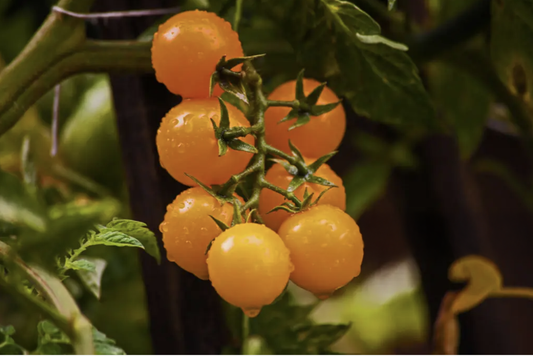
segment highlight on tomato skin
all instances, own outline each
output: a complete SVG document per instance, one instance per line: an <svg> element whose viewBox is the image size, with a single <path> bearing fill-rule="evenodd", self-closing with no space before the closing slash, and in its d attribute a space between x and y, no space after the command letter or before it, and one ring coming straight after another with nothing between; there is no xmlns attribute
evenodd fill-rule
<svg viewBox="0 0 533 356"><path fill-rule="evenodd" d="M279 121L288 115L291 109L287 107L271 107L266 110L265 115L265 129L266 139L269 144L285 152L290 154L289 140L299 149L304 156L311 157L320 157L333 151L338 148L344 136L346 128L346 115L341 103L332 110L319 116L311 116L310 121L302 126L289 130L294 123L295 119L280 123ZM267 98L273 100L291 101L295 99L296 80L291 80L277 87ZM339 101L338 97L329 87L325 86L316 104L319 105L331 104ZM313 79L303 78L304 95L308 95L321 83Z"/></svg>
<svg viewBox="0 0 533 356"><path fill-rule="evenodd" d="M263 189L260 194L259 211L266 226L277 232L281 225L286 219L290 217L290 213L283 210L274 211L269 213L270 210L282 204L287 201L282 195L267 189ZM346 208L346 195L342 180L327 164L323 164L314 175L325 179L333 183L337 186L332 188L323 195L317 204L328 204L336 206L343 210ZM275 163L267 172L265 178L268 182L286 190L294 176L288 173L281 164ZM313 183L306 182L293 192L302 201L306 188L309 194L314 193L314 199L318 198L321 192L329 188L328 187ZM310 163L315 160L305 159L306 163Z"/></svg>
<svg viewBox="0 0 533 356"><path fill-rule="evenodd" d="M223 156L219 156L219 150L211 120L215 121L218 126L220 122L220 104L217 98L185 100L169 111L162 121L156 137L156 142L161 166L167 170L172 177L181 183L190 186L198 185L184 173L187 173L206 185L222 184L228 180L233 174L237 174L243 171L252 157L251 153L229 149ZM241 111L227 103L230 127L240 126L249 127L249 123ZM253 146L255 139L249 135L240 139Z"/></svg>
<svg viewBox="0 0 533 356"><path fill-rule="evenodd" d="M177 13L160 26L153 39L151 51L152 57L152 65L155 71L157 80L165 85L171 92L184 98L208 98L210 78L219 60L224 56L230 59L244 56L240 40L237 33L232 29L231 24L213 13L199 10ZM213 96L220 96L224 91L216 84ZM234 70L240 70L240 66L236 66Z"/></svg>
<svg viewBox="0 0 533 356"><path fill-rule="evenodd" d="M220 296L229 303L242 309L247 316L254 317L258 315L262 307L272 303L284 290L289 280L289 276L293 269L289 256L289 251L278 234L263 225L253 223L237 224L223 232L214 241L208 253L207 263L210 279L213 286Z"/></svg>
<svg viewBox="0 0 533 356"><path fill-rule="evenodd" d="M326 299L336 290L344 286L360 274L364 251L364 244L361 233L357 224L351 217L339 208L329 205L316 205L307 210L289 217L281 226L278 233L289 250L294 269L289 279L297 285L311 292L321 299Z"/></svg>

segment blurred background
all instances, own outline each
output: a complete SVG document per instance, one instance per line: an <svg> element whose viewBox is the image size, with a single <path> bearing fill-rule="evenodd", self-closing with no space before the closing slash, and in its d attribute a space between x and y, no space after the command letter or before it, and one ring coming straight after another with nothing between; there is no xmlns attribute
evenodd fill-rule
<svg viewBox="0 0 533 356"><path fill-rule="evenodd" d="M361 276L315 308L310 316L319 323L351 323L351 329L332 347L334 351L353 354L417 354L430 352L432 328L444 292L461 287L447 281L447 269L456 258L475 253L491 258L501 269L506 285L533 287L532 197L530 163L506 109L476 77L441 61L420 61L421 74L438 112L438 120L452 128L446 132L421 133L377 123L356 115L347 102L348 130L339 152L329 164L343 179L347 192L347 212L358 220L365 242L365 257ZM144 221L155 233L165 207L183 188L159 167L155 153L155 132L162 116L179 101L151 76L78 75L62 82L60 98L59 155L50 157L53 91L41 99L10 132L0 138L0 169L20 175L20 154L23 138L29 136L35 147L40 182L46 189L48 201L98 207L99 220L104 223L114 216ZM184 344L187 351L211 353L232 338L219 327L226 324L218 299L207 285L166 262L161 268L134 250L107 248L89 252L109 261L103 277L101 301L84 290L76 278L68 278L68 286L93 324L131 354L172 353L182 350L175 343ZM479 29L458 46L487 52L491 1L438 0L399 0L395 11L388 12L385 3L377 0L352 1L379 21L386 37L423 42L423 35L466 10L478 11ZM525 300L488 300L476 309L461 316L461 353L532 353L533 304ZM254 12L246 6L239 33L246 54L268 53L257 65L265 80L265 91L295 77L302 63L294 54L294 46L282 37L280 29L266 14ZM17 56L46 17L55 0L0 0L0 63L7 64ZM154 18L88 21L88 35L94 38L133 39L153 29ZM0 298L0 325L15 325L17 341L31 349L36 339L36 317L4 294ZM207 8L209 1L111 0L96 2L95 11L127 10L158 7ZM315 297L291 284L288 291L298 305L315 304ZM234 9L232 1L211 1L209 9L231 20ZM281 11L284 5L272 6L272 12Z"/></svg>

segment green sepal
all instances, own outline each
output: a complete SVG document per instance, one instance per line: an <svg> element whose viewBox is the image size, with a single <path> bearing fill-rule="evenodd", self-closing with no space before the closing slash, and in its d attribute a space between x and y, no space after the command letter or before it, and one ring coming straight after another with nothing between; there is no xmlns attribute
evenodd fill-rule
<svg viewBox="0 0 533 356"><path fill-rule="evenodd" d="M289 121L295 118L299 117L299 110L296 108L292 108L287 115L278 122L278 124L280 124L284 122Z"/></svg>
<svg viewBox="0 0 533 356"><path fill-rule="evenodd" d="M225 231L230 228L230 227L223 222L217 219L211 215L209 215L210 217L217 225L222 231Z"/></svg>
<svg viewBox="0 0 533 356"><path fill-rule="evenodd" d="M304 125L310 122L310 117L308 113L304 112L299 114L297 119L295 123L288 128L289 131Z"/></svg>
<svg viewBox="0 0 533 356"><path fill-rule="evenodd" d="M226 69L222 69L218 74L218 82L221 88L226 92L233 95L247 104L249 103L246 94L246 92L241 75L240 74Z"/></svg>
<svg viewBox="0 0 533 356"><path fill-rule="evenodd" d="M342 101L343 100L339 100L338 102L328 104L320 105L313 105L310 110L310 114L313 116L319 116L326 113L331 111L337 107Z"/></svg>
<svg viewBox="0 0 533 356"><path fill-rule="evenodd" d="M222 206L225 202L226 203L231 201L231 198L226 198L222 197L216 193L213 189L201 182L199 180L192 176L186 173L184 173L185 175L191 179L209 194L215 198Z"/></svg>
<svg viewBox="0 0 533 356"><path fill-rule="evenodd" d="M333 151L319 158L315 161L312 164L308 165L309 170L313 173L315 172L324 164L338 152L339 151Z"/></svg>
<svg viewBox="0 0 533 356"><path fill-rule="evenodd" d="M247 152L255 154L258 153L256 147L238 139L234 139L228 142L227 141L227 145L234 150Z"/></svg>
<svg viewBox="0 0 533 356"><path fill-rule="evenodd" d="M216 84L220 82L219 77L217 72L216 71L211 75L210 79L209 88L209 97L212 97L213 91Z"/></svg>
<svg viewBox="0 0 533 356"><path fill-rule="evenodd" d="M219 129L223 131L229 129L230 126L229 115L227 108L224 101L219 96L218 100L220 105L220 110L221 110L220 114L221 116L220 120Z"/></svg>
<svg viewBox="0 0 533 356"><path fill-rule="evenodd" d="M207 249L206 247L205 255L207 255L215 239L212 239L208 244Z"/></svg>
<svg viewBox="0 0 533 356"><path fill-rule="evenodd" d="M304 160L303 156L296 146L289 140L288 142L290 149L294 156L303 162L304 162Z"/></svg>
<svg viewBox="0 0 533 356"><path fill-rule="evenodd" d="M250 220L254 212L258 211L256 210L258 209L254 208L247 214L245 221L245 223L248 223Z"/></svg>
<svg viewBox="0 0 533 356"><path fill-rule="evenodd" d="M283 210L292 214L297 213L300 211L294 204L288 203L283 203L282 205L274 207L274 208L267 212L267 214L271 213L276 211Z"/></svg>
<svg viewBox="0 0 533 356"><path fill-rule="evenodd" d="M300 209L300 210L304 210L313 205L313 203L312 199L315 193L309 194L306 187L304 194L304 200L302 201L302 205Z"/></svg>
<svg viewBox="0 0 533 356"><path fill-rule="evenodd" d="M331 187L337 187L335 184L323 178L313 175L306 177L306 180L307 182L321 185Z"/></svg>
<svg viewBox="0 0 533 356"><path fill-rule="evenodd" d="M297 175L298 173L298 168L292 165L286 161L281 159L279 159L271 158L270 161L277 163L283 166L288 173L292 175Z"/></svg>
<svg viewBox="0 0 533 356"><path fill-rule="evenodd" d="M224 61L223 63L219 62L217 65L217 69L218 69L220 65L220 68L231 69L238 65L243 63L248 60L252 60L263 57L267 54L260 54L256 55L233 58L226 61L224 56Z"/></svg>
<svg viewBox="0 0 533 356"><path fill-rule="evenodd" d="M217 140L219 152L219 158L227 153L227 148L228 146L226 142L222 139L219 139Z"/></svg>
<svg viewBox="0 0 533 356"><path fill-rule="evenodd" d="M296 89L295 96L296 100L301 101L305 101L306 98L305 97L303 85L304 73L305 69L302 69L299 73L296 80Z"/></svg>
<svg viewBox="0 0 533 356"><path fill-rule="evenodd" d="M319 195L316 200L311 204L314 205L318 204L318 203L325 193L334 188L336 187L333 186L332 186L328 187L329 188L323 190Z"/></svg>
<svg viewBox="0 0 533 356"><path fill-rule="evenodd" d="M290 183L287 189L287 192L293 192L303 184L306 180L306 178L298 176L295 176Z"/></svg>
<svg viewBox="0 0 533 356"><path fill-rule="evenodd" d="M325 81L318 86L307 96L306 100L305 100L307 104L311 106L315 105L323 91L323 90L327 83Z"/></svg>

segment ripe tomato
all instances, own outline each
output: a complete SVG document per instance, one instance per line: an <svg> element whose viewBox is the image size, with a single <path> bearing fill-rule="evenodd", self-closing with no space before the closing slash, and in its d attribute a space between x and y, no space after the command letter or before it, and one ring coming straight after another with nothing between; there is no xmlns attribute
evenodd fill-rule
<svg viewBox="0 0 533 356"><path fill-rule="evenodd" d="M346 118L344 110L340 103L336 108L331 111L319 116L311 116L310 122L304 125L289 131L288 129L294 124L295 120L279 123L280 120L287 116L291 109L286 107L271 107L266 111L265 116L266 139L269 144L289 154L290 150L288 143L289 139L299 149L304 156L317 158L326 154L336 149L339 145L344 135L346 126ZM296 81L294 80L285 83L279 86L267 97L272 100L278 100L291 101L295 99L295 93ZM333 103L340 100L333 91L326 86L316 104L321 105ZM304 93L307 95L321 83L312 79L303 79Z"/></svg>
<svg viewBox="0 0 533 356"><path fill-rule="evenodd" d="M233 215L233 206L228 203L221 206L219 202L200 187L192 187L179 194L173 202L167 206L167 212L160 226L168 260L174 262L187 271L204 280L209 279L205 252L210 242L222 232L216 223L211 219L209 214L230 226Z"/></svg>
<svg viewBox="0 0 533 356"><path fill-rule="evenodd" d="M291 214L282 210L269 213L268 212L275 207L287 201L282 195L267 189L263 189L260 194L259 207L259 212L267 226L277 232L281 225ZM330 204L344 210L346 206L346 195L342 180L327 164L323 164L314 175L324 178L338 186L331 189L323 195L317 204ZM293 176L287 172L283 166L279 164L274 164L268 171L265 177L268 182L284 189L288 188ZM309 194L314 193L313 199L317 199L321 192L328 188L321 185L306 182L293 192L302 201L306 187Z"/></svg>
<svg viewBox="0 0 533 356"><path fill-rule="evenodd" d="M215 239L209 251L207 261L210 279L213 286L220 296L229 303L241 308L250 317L256 317L264 305L270 304L282 293L288 282L290 274L293 268L289 258L289 252L278 235L263 225L251 223L237 225L227 230Z"/></svg>
<svg viewBox="0 0 533 356"><path fill-rule="evenodd" d="M337 289L342 287L360 274L361 265L364 253L364 245L358 225L350 216L338 208L330 205L317 205L303 212L293 215L282 224L279 234L291 252L291 260L295 268L290 278L295 284L313 293L319 298L324 299L328 297Z"/></svg>
<svg viewBox="0 0 533 356"><path fill-rule="evenodd" d="M165 85L173 93L188 98L208 98L210 78L215 69L216 65L224 54L228 58L243 57L243 50L237 34L228 22L213 13L195 10L180 13L172 17L160 26L153 39L152 48L152 65L155 71L157 80ZM214 95L218 96L223 93L218 84L214 90ZM239 70L238 66L232 70Z"/></svg>
<svg viewBox="0 0 533 356"><path fill-rule="evenodd" d="M233 175L243 171L253 154L229 149L223 157L218 156L218 145L210 119L212 118L218 125L220 121L220 105L217 98L198 100L186 100L172 109L163 119L157 134L156 141L161 165L178 181L186 185L193 186L197 185L183 173L186 173L193 176L205 184L211 185L224 183ZM230 127L239 126L249 127L249 123L241 112L233 106L226 104L229 113ZM254 141L253 136L247 136L241 140L253 145Z"/></svg>

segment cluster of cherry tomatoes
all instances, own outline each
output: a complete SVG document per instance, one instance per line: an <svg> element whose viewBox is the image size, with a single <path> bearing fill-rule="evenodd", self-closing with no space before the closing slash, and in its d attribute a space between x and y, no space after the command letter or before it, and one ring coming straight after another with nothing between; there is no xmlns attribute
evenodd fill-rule
<svg viewBox="0 0 533 356"><path fill-rule="evenodd" d="M268 212L286 201L283 195L268 189L263 189L260 194L258 210L265 225L243 221L224 231L213 221L213 217L229 226L233 220L234 208L230 202L222 204L188 176L192 176L205 185L219 185L246 169L254 153L230 149L221 157L212 122L220 124L221 106L217 97L224 91L217 85L214 89L213 98L209 96L210 78L221 57L234 58L243 57L243 51L238 36L229 23L212 13L201 11L188 11L176 15L161 25L153 40L152 51L152 62L157 78L172 92L183 97L184 101L169 111L162 121L156 140L161 165L178 181L191 187L180 194L168 207L161 229L168 259L202 279L211 280L213 286L224 300L241 308L249 316L257 316L262 306L272 303L284 290L289 280L321 298L326 298L359 274L363 255L363 242L357 223L344 212L346 197L342 179L325 163L314 174L333 183L337 186L325 192L317 204L296 214L281 210ZM346 121L343 107L339 105L330 112L312 117L308 124L289 130L291 122L278 123L290 112L290 107L269 107L265 113L265 136L267 144L289 154L289 140L299 148L307 163L338 148L344 134ZM269 183L286 190L294 175L277 162L267 172L265 178ZM290 81L276 88L269 96L269 100L295 101L296 81ZM250 127L250 123L240 110L227 104L230 127ZM293 192L302 201L306 192L319 194L328 188L318 184L306 182ZM318 104L327 104L339 101L334 92L325 87L318 99ZM311 79L304 79L303 88L306 96L321 83ZM242 141L254 146L255 137L249 134Z"/></svg>

